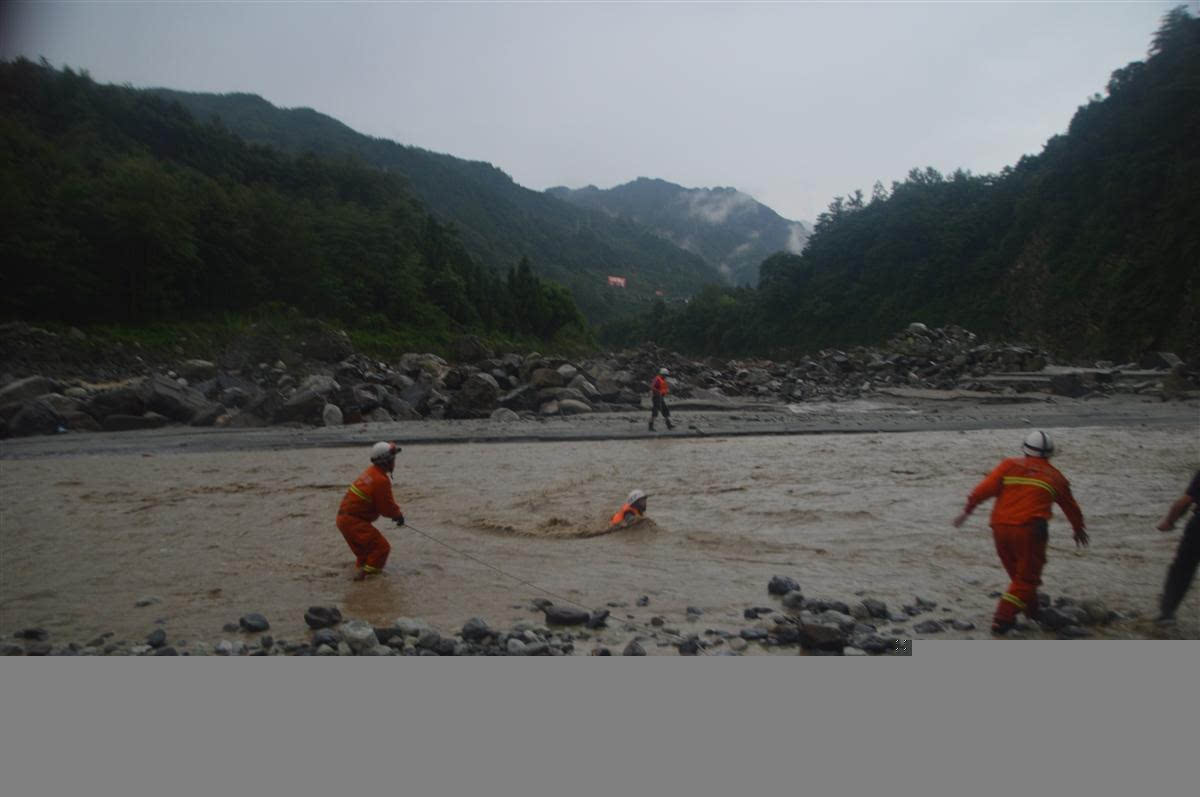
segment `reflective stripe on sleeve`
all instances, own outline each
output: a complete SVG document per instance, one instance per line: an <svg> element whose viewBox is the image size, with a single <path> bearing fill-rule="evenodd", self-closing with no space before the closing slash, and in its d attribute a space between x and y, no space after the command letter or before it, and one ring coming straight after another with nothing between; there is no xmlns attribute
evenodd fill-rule
<svg viewBox="0 0 1200 797"><path fill-rule="evenodd" d="M1003 484L1007 485L1014 484L1032 486L1038 487L1047 491L1052 497L1057 498L1056 490L1047 482L1042 480L1028 477L1006 476L1003 479Z"/></svg>
<svg viewBox="0 0 1200 797"><path fill-rule="evenodd" d="M372 500L355 485L351 484L348 490L361 499L370 503Z"/></svg>

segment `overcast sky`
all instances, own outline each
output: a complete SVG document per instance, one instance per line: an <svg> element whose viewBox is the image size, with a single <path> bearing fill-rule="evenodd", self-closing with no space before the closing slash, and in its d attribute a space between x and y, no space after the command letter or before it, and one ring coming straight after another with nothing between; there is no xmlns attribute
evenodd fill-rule
<svg viewBox="0 0 1200 797"><path fill-rule="evenodd" d="M1178 4L1200 14L1196 0L1113 2L698 3L68 2L7 3L0 21L0 53L6 58L22 55L87 70L96 81L212 92L252 92L282 107L312 106L361 132L496 165L524 186L540 190L554 185L611 187L641 176L662 178L689 187L734 186L789 218L811 222L836 195L902 179L914 165L992 173L1043 147L1117 68L1144 57L1164 13Z"/></svg>

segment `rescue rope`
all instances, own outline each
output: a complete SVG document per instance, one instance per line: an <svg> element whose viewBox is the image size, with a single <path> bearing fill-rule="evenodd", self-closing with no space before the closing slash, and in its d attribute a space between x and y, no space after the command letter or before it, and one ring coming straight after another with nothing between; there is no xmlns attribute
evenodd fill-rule
<svg viewBox="0 0 1200 797"><path fill-rule="evenodd" d="M557 594L528 580L507 572L467 552L453 546L406 522L401 528L410 530L427 539L451 550L468 559L521 584L584 610L591 614L594 610L568 597ZM633 626L647 632L653 637L661 633L687 642L687 637L672 632L663 628L654 628L628 619L624 624ZM703 645L697 645L698 650L705 655L711 655Z"/></svg>

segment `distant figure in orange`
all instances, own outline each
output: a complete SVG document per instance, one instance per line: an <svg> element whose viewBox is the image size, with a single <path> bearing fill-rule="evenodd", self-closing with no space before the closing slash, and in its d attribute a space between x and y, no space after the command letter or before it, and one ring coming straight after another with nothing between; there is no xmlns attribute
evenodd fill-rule
<svg viewBox="0 0 1200 797"><path fill-rule="evenodd" d="M629 526L641 519L646 512L648 495L640 489L635 489L629 495L626 501L610 520L610 528Z"/></svg>
<svg viewBox="0 0 1200 797"><path fill-rule="evenodd" d="M670 418L670 412L665 400L669 390L669 386L665 377L669 375L668 369L662 366L652 381L651 388L652 412L648 427L650 431L654 431L656 418L661 413L669 430L673 428Z"/></svg>
<svg viewBox="0 0 1200 797"><path fill-rule="evenodd" d="M996 497L990 520L998 555L1011 580L1008 590L1001 595L996 608L991 629L993 634L1003 635L1013 628L1018 612L1024 612L1030 619L1037 620L1039 606L1037 592L1046 559L1049 520L1053 502L1060 506L1073 528L1076 546L1087 546L1089 541L1082 513L1071 493L1068 479L1047 461L1054 452L1054 443L1044 431L1033 431L1024 439L1023 450L1025 456L1005 459L975 487L969 496L964 510L952 523L959 528L979 503Z"/></svg>
<svg viewBox="0 0 1200 797"><path fill-rule="evenodd" d="M389 542L372 524L380 515L390 518L399 526L404 526L404 516L392 495L391 478L396 456L401 449L393 443L379 442L372 447L370 458L372 464L350 485L339 507L336 524L356 558L357 571L354 580L359 581L382 571L391 550Z"/></svg>

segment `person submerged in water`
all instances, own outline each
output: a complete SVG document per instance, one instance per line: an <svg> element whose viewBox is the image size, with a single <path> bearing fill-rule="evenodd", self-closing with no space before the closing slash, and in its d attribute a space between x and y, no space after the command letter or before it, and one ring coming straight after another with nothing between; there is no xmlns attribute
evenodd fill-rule
<svg viewBox="0 0 1200 797"><path fill-rule="evenodd" d="M622 506L612 517L610 521L610 528L626 527L638 522L645 516L648 495L640 489L636 489L631 492Z"/></svg>

